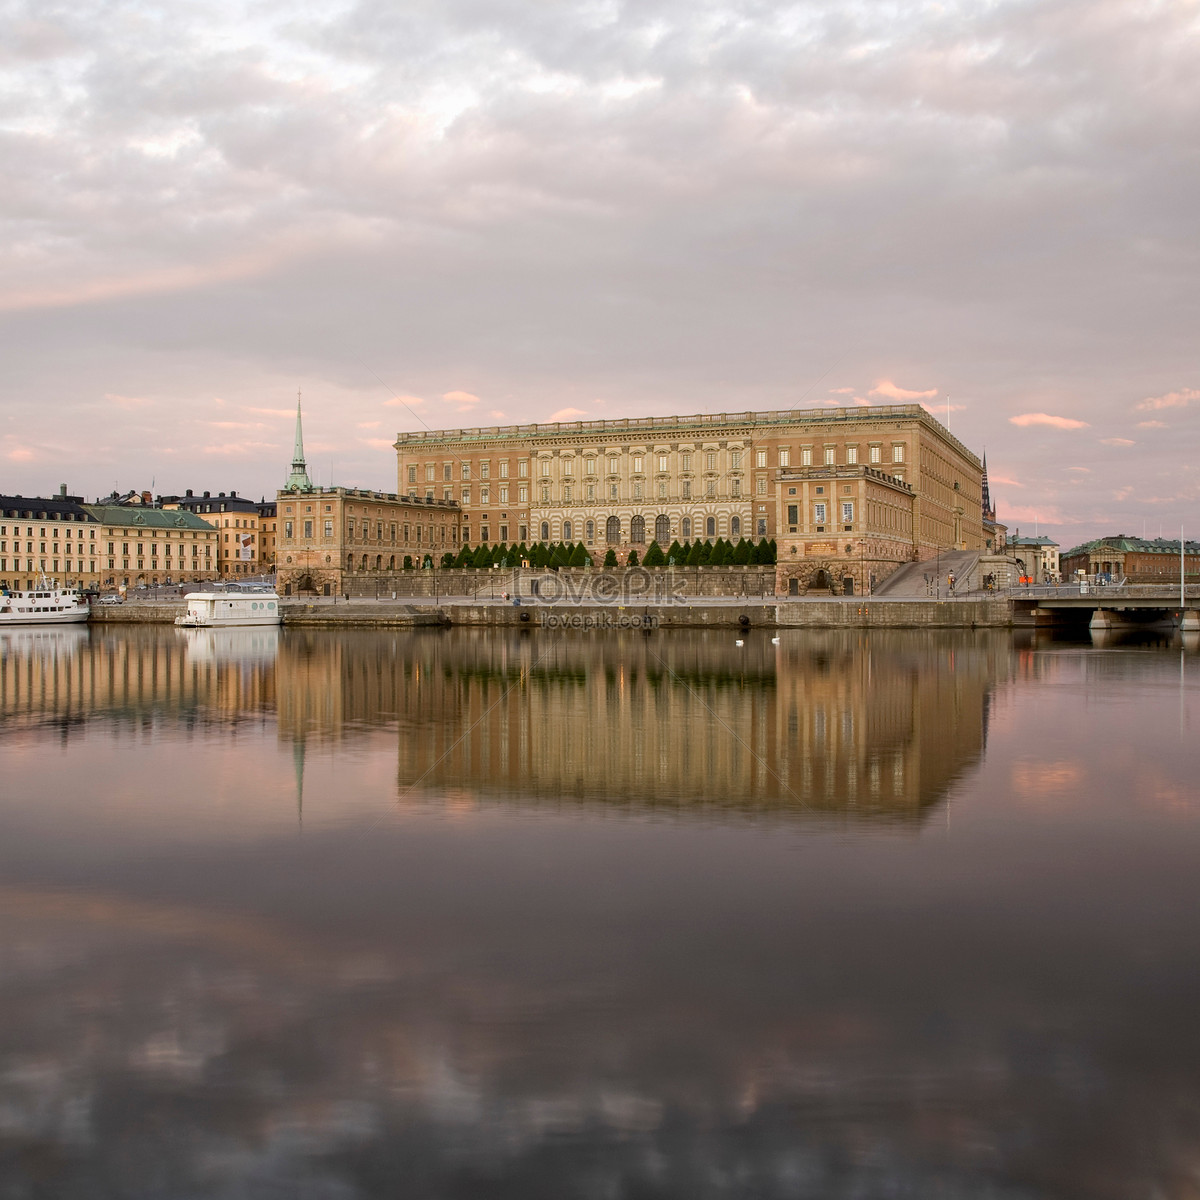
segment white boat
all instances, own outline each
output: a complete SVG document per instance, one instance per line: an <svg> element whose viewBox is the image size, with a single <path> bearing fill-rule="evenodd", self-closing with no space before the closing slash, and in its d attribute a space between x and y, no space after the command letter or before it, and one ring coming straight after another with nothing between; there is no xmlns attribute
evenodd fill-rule
<svg viewBox="0 0 1200 1200"><path fill-rule="evenodd" d="M35 589L0 592L0 627L15 625L47 625L86 622L89 614L88 605L76 589L59 588L56 581L42 577Z"/></svg>
<svg viewBox="0 0 1200 1200"><path fill-rule="evenodd" d="M176 625L195 628L209 628L254 625L279 625L281 621L278 595L272 592L251 594L196 592L185 595L186 613L174 620Z"/></svg>

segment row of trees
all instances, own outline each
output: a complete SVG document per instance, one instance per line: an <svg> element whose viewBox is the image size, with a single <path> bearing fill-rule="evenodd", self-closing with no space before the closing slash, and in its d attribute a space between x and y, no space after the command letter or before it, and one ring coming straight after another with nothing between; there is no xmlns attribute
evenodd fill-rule
<svg viewBox="0 0 1200 1200"><path fill-rule="evenodd" d="M756 543L742 538L736 544L719 537L715 542L695 541L682 544L675 540L665 552L656 541L651 542L640 561L636 550L631 550L624 565L653 567L680 566L772 565L776 562L777 548L775 541L763 539ZM480 545L473 549L464 545L457 555L449 551L441 556L439 566L463 568L517 567L526 562L533 568L588 567L595 565L593 557L583 543L550 543L536 542L527 547L525 543ZM433 566L432 557L427 555L415 561L411 556L404 556L404 570ZM621 566L614 550L609 548L601 564L608 569Z"/></svg>

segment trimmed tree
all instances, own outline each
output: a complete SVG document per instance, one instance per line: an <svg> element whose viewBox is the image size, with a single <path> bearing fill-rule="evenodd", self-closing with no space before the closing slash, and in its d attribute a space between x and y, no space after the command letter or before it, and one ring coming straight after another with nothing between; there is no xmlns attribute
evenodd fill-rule
<svg viewBox="0 0 1200 1200"><path fill-rule="evenodd" d="M579 542L575 546L571 554L569 564L572 568L585 567L590 567L592 563L583 542Z"/></svg>
<svg viewBox="0 0 1200 1200"><path fill-rule="evenodd" d="M461 568L473 565L473 552L465 542L458 553L454 566Z"/></svg>
<svg viewBox="0 0 1200 1200"><path fill-rule="evenodd" d="M696 541L690 544L686 559L686 565L690 567L697 567L702 565L702 549L703 543Z"/></svg>
<svg viewBox="0 0 1200 1200"><path fill-rule="evenodd" d="M405 555L403 559L403 563L402 565L404 570L413 570L413 561L411 555Z"/></svg>
<svg viewBox="0 0 1200 1200"><path fill-rule="evenodd" d="M634 567L639 565L637 551L631 549L627 561L627 566Z"/></svg>
<svg viewBox="0 0 1200 1200"><path fill-rule="evenodd" d="M741 538L735 547L731 561L735 565L746 565L750 562L751 548L745 538Z"/></svg>
<svg viewBox="0 0 1200 1200"><path fill-rule="evenodd" d="M606 568L616 568L618 565L617 558L614 549L609 547L604 559L603 566Z"/></svg>
<svg viewBox="0 0 1200 1200"><path fill-rule="evenodd" d="M708 541L701 542L699 557L699 565L704 566L710 565L713 551L713 545Z"/></svg>
<svg viewBox="0 0 1200 1200"><path fill-rule="evenodd" d="M650 567L660 567L666 564L666 558L657 540L653 540L647 549L643 561L643 565Z"/></svg>
<svg viewBox="0 0 1200 1200"><path fill-rule="evenodd" d="M677 540L673 540L667 552L667 556L668 560L673 560L674 564L681 564L685 557L686 552Z"/></svg>

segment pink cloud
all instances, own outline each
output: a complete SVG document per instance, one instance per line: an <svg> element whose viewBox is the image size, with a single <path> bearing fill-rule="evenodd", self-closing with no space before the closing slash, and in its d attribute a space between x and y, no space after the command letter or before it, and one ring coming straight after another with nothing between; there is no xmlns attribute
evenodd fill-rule
<svg viewBox="0 0 1200 1200"><path fill-rule="evenodd" d="M403 394L391 398L383 402L384 406L411 408L415 408L424 405L425 401L423 398L409 394Z"/></svg>
<svg viewBox="0 0 1200 1200"><path fill-rule="evenodd" d="M1072 472L1083 473L1091 473L1091 469L1083 466L1071 466L1066 469Z"/></svg>
<svg viewBox="0 0 1200 1200"><path fill-rule="evenodd" d="M381 438L360 438L360 442L376 450L387 450L394 449L395 444L391 439Z"/></svg>
<svg viewBox="0 0 1200 1200"><path fill-rule="evenodd" d="M35 456L32 450L25 447L15 447L7 453L7 458L13 461L20 462L25 462L32 461Z"/></svg>
<svg viewBox="0 0 1200 1200"><path fill-rule="evenodd" d="M359 422L357 425L358 428L369 429L374 429L379 428L382 422L378 421L370 421L368 422Z"/></svg>
<svg viewBox="0 0 1200 1200"><path fill-rule="evenodd" d="M915 400L932 398L936 397L938 393L936 388L923 391L908 390L900 387L890 380L881 380L869 392L869 396L881 396L897 400Z"/></svg>
<svg viewBox="0 0 1200 1200"><path fill-rule="evenodd" d="M1167 428L1166 423L1158 420L1147 420L1138 423L1137 427L1146 429L1161 428Z"/></svg>
<svg viewBox="0 0 1200 1200"><path fill-rule="evenodd" d="M552 423L557 422L570 421L587 415L585 411L576 408L568 407L557 411L549 416L548 421Z"/></svg>
<svg viewBox="0 0 1200 1200"><path fill-rule="evenodd" d="M259 407L249 407L244 411L257 414L288 418L294 418L296 412L292 409L282 409Z"/></svg>
<svg viewBox="0 0 1200 1200"><path fill-rule="evenodd" d="M1088 427L1090 423L1070 418L1042 413L1027 413L1014 416L1009 418L1009 422L1015 425L1023 427L1034 426L1046 426L1066 430L1074 430Z"/></svg>
<svg viewBox="0 0 1200 1200"><path fill-rule="evenodd" d="M480 398L476 395L462 390L454 390L443 394L443 399L458 406L458 411L467 411L480 403Z"/></svg>
<svg viewBox="0 0 1200 1200"><path fill-rule="evenodd" d="M857 390L852 387L843 387L839 388L833 388L829 389L831 394L844 395L851 395Z"/></svg>
<svg viewBox="0 0 1200 1200"><path fill-rule="evenodd" d="M264 428L264 423L260 422L213 421L205 421L201 423L220 429L255 429Z"/></svg>
<svg viewBox="0 0 1200 1200"><path fill-rule="evenodd" d="M493 418L497 419L501 419L505 418L507 414L500 410L493 410L490 414Z"/></svg>
<svg viewBox="0 0 1200 1200"><path fill-rule="evenodd" d="M996 484L1000 484L1012 487L1023 488L1024 484L1016 480L1002 476L994 475L989 475L990 483Z"/></svg>
<svg viewBox="0 0 1200 1200"><path fill-rule="evenodd" d="M1136 445L1135 441L1128 439L1116 437L1099 439L1102 444L1117 447L1126 447Z"/></svg>
<svg viewBox="0 0 1200 1200"><path fill-rule="evenodd" d="M268 451L273 452L279 449L277 445L269 443L245 441L247 442L236 442L205 446L202 452L207 455L222 457L245 457L252 454L260 454Z"/></svg>
<svg viewBox="0 0 1200 1200"><path fill-rule="evenodd" d="M1065 518L1059 508L1055 506L1042 507L1038 506L1011 506L1005 505L1001 517L1011 530L1015 523L1029 524L1033 523L1057 525L1079 523L1074 519Z"/></svg>
<svg viewBox="0 0 1200 1200"><path fill-rule="evenodd" d="M1177 390L1160 396L1147 398L1136 404L1136 409L1140 411L1156 411L1169 408L1186 407L1195 400L1200 400L1200 391L1188 388Z"/></svg>

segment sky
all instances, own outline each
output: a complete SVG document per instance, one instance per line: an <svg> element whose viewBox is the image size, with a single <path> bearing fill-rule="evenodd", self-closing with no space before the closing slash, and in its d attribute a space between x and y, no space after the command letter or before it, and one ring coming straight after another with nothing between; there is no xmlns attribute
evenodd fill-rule
<svg viewBox="0 0 1200 1200"><path fill-rule="evenodd" d="M918 401L987 461L1001 521L1070 544L1107 533L1200 535L1200 0L996 0L968 3L729 0L202 0L0 0L0 493L104 495L114 488L269 494L287 478L297 391L303 395L309 468L318 482L395 489L395 434L420 428Z"/></svg>

